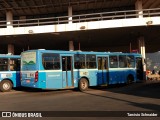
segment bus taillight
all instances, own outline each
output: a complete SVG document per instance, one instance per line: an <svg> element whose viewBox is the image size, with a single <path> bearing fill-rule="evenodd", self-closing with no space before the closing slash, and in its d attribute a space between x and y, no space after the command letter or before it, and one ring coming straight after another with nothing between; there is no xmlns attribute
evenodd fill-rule
<svg viewBox="0 0 160 120"><path fill-rule="evenodd" d="M35 74L35 78L34 82L37 82L38 80L38 71L36 71Z"/></svg>

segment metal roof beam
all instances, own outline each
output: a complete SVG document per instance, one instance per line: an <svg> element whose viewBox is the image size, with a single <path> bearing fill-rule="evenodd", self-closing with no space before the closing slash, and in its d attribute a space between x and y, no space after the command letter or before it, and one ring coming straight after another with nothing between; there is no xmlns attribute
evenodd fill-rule
<svg viewBox="0 0 160 120"><path fill-rule="evenodd" d="M5 0L3 0L3 1L6 6L4 9L7 10L5 9L9 9L13 11L11 12L16 12L16 15L18 13L16 9L15 11L13 8L14 6L15 5L8 2ZM17 4L15 1L15 0L12 1L16 4Z"/></svg>
<svg viewBox="0 0 160 120"><path fill-rule="evenodd" d="M42 0L40 0L43 5L44 3L44 1Z"/></svg>
<svg viewBox="0 0 160 120"><path fill-rule="evenodd" d="M61 0L59 0L59 5L61 8L63 12L63 6L62 8Z"/></svg>
<svg viewBox="0 0 160 120"><path fill-rule="evenodd" d="M19 9L22 10L25 14L26 12L20 7L21 5L15 0L13 0L17 7L21 8ZM16 9L15 8L15 10L16 10Z"/></svg>
<svg viewBox="0 0 160 120"><path fill-rule="evenodd" d="M35 0L32 0L32 3L36 6L37 6L37 2L36 4ZM39 14L41 13L38 7L35 7Z"/></svg>
<svg viewBox="0 0 160 120"><path fill-rule="evenodd" d="M48 10L46 6L44 6L44 8L46 11L47 13L48 11ZM41 0L42 5L46 4L44 2L44 0Z"/></svg>
<svg viewBox="0 0 160 120"><path fill-rule="evenodd" d="M9 3L5 0L3 0L3 1L6 6L6 8L11 8L12 7L10 3Z"/></svg>
<svg viewBox="0 0 160 120"><path fill-rule="evenodd" d="M55 12L56 10L52 0L50 0L51 6L54 7Z"/></svg>
<svg viewBox="0 0 160 120"><path fill-rule="evenodd" d="M146 9L148 9L151 3L152 5L153 1L151 0L147 0L149 1L145 1L143 5Z"/></svg>
<svg viewBox="0 0 160 120"><path fill-rule="evenodd" d="M16 2L18 1L14 0L13 0L17 7L20 7L20 4Z"/></svg>
<svg viewBox="0 0 160 120"><path fill-rule="evenodd" d="M160 4L160 1L159 0L155 0L149 7L150 8L156 8L154 7L158 4Z"/></svg>
<svg viewBox="0 0 160 120"><path fill-rule="evenodd" d="M33 10L32 11L28 4L25 0L23 0L23 3L26 4L24 5L28 7L21 7L21 9L27 9L31 11L31 13L34 13Z"/></svg>
<svg viewBox="0 0 160 120"><path fill-rule="evenodd" d="M97 5L97 0L95 0L94 5L95 9Z"/></svg>

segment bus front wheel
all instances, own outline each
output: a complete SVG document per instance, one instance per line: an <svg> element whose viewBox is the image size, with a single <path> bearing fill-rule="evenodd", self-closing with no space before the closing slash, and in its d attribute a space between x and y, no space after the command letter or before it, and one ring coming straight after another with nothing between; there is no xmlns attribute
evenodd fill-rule
<svg viewBox="0 0 160 120"><path fill-rule="evenodd" d="M88 84L89 86L88 81L86 78L81 78L79 82L79 89L80 91L84 91L88 89Z"/></svg>
<svg viewBox="0 0 160 120"><path fill-rule="evenodd" d="M0 91L5 92L7 92L11 90L13 85L12 84L9 80L3 80L0 84Z"/></svg>

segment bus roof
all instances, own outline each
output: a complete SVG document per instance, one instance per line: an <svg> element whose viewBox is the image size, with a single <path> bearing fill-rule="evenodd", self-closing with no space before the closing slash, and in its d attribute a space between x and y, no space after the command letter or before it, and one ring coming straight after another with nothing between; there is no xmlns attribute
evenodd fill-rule
<svg viewBox="0 0 160 120"><path fill-rule="evenodd" d="M0 54L0 58L20 58L22 56L18 55L14 55L4 54Z"/></svg>
<svg viewBox="0 0 160 120"><path fill-rule="evenodd" d="M105 54L110 55L122 55L120 54L125 55L133 55L138 56L136 55L141 56L141 54L137 53L129 53L115 52L104 52L90 51L79 51L81 50L76 51L72 51L58 50L48 50L42 49L39 49L35 50L28 50L23 52L38 52L49 53L53 53L68 54L90 54L103 55L107 55Z"/></svg>

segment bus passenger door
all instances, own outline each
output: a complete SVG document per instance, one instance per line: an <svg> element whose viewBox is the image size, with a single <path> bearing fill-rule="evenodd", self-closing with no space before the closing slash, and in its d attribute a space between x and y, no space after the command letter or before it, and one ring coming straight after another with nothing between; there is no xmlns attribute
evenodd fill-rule
<svg viewBox="0 0 160 120"><path fill-rule="evenodd" d="M62 80L63 88L72 87L74 86L73 71L73 57L71 56L62 56Z"/></svg>
<svg viewBox="0 0 160 120"><path fill-rule="evenodd" d="M97 61L98 59L98 67L97 80L97 84L100 85L104 84L108 84L109 83L108 79L109 80L108 65L108 57L104 56L98 56Z"/></svg>

